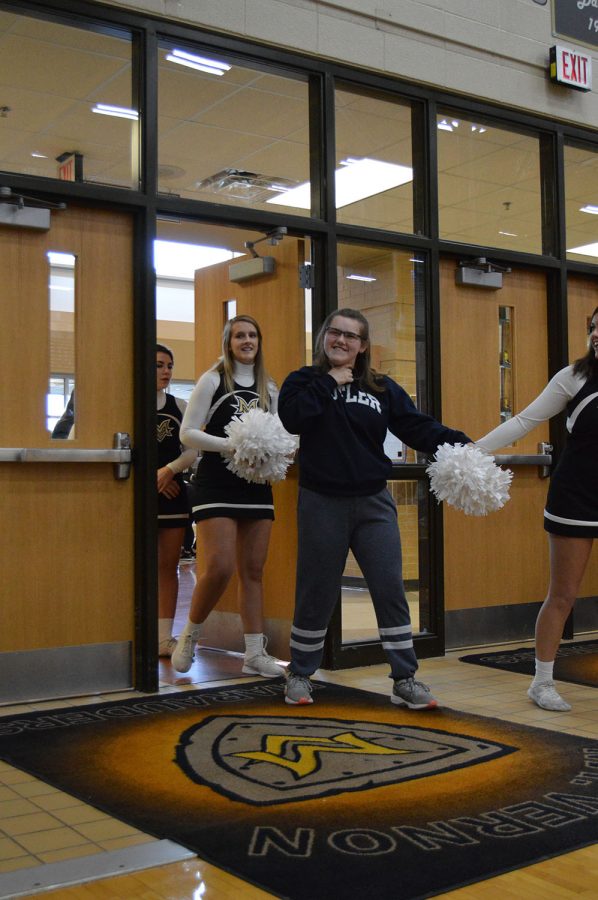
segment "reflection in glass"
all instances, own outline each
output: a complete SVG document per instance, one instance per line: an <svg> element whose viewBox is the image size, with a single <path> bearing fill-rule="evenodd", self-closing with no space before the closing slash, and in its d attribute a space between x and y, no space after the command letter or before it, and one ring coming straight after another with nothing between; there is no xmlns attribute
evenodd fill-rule
<svg viewBox="0 0 598 900"><path fill-rule="evenodd" d="M578 260L588 263L596 263L598 259L598 197L594 188L598 181L598 154L595 149L570 146L565 146L564 153L566 224L566 235L567 257L574 260Z"/></svg>
<svg viewBox="0 0 598 900"><path fill-rule="evenodd" d="M362 310L370 324L370 341L373 367L401 384L417 405L423 408L425 361L423 328L419 324L423 315L425 259L411 252L359 245L340 244L338 248L338 306ZM429 608L427 524L429 497L425 476L421 479L389 481L389 488L396 502L403 550L403 573L415 633L431 629L431 617ZM344 572L342 586L342 643L379 640L375 615L367 586L355 559L350 555ZM400 464L417 462L416 453L398 441L388 442L388 455Z"/></svg>
<svg viewBox="0 0 598 900"><path fill-rule="evenodd" d="M267 69L259 70L209 55L189 47L182 47L164 42L159 53L158 92L159 118L158 127L159 189L162 193L204 200L208 202L273 210L272 202L276 201L275 211L309 215L311 210L285 204L285 192L309 181L309 101L307 81L300 77L284 77Z"/></svg>
<svg viewBox="0 0 598 900"><path fill-rule="evenodd" d="M437 116L439 213L440 237L449 240L536 253L542 252L540 158L539 138L497 127L489 122L473 121L442 113Z"/></svg>
<svg viewBox="0 0 598 900"><path fill-rule="evenodd" d="M411 106L407 103L386 99L382 96L341 88L335 94L336 140L336 197L337 217L340 222L409 233L413 233L413 184Z"/></svg>
<svg viewBox="0 0 598 900"><path fill-rule="evenodd" d="M75 256L71 254L50 252L47 254L49 267L49 359L50 365L46 415L46 426L53 439L74 438L75 401Z"/></svg>
<svg viewBox="0 0 598 900"><path fill-rule="evenodd" d="M133 108L132 45L130 34L113 28L95 31L93 27L75 27L44 19L38 11L34 18L0 10L0 89L7 111L2 120L3 141L0 147L0 169L29 175L99 183L137 189L138 183L138 123L119 117L94 114L94 108L99 104L136 113Z"/></svg>
<svg viewBox="0 0 598 900"><path fill-rule="evenodd" d="M498 310L499 344L500 397L500 417L503 422L513 416L513 318L514 308L500 305Z"/></svg>

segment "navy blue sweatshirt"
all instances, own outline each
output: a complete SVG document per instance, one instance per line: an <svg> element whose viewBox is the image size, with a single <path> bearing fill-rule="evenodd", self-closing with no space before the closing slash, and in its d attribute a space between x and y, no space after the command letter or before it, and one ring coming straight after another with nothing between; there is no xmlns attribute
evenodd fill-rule
<svg viewBox="0 0 598 900"><path fill-rule="evenodd" d="M392 464L384 452L383 446L388 430L411 448L431 454L443 443L469 443L470 439L464 433L446 427L430 416L419 412L403 388L387 376L380 376L384 391L364 390L358 381L339 387L333 377L315 367L306 366L289 374L282 385L278 401L278 413L285 428L291 433L300 435L299 461L301 486L320 493L336 496L368 496L383 490L391 474Z"/></svg>

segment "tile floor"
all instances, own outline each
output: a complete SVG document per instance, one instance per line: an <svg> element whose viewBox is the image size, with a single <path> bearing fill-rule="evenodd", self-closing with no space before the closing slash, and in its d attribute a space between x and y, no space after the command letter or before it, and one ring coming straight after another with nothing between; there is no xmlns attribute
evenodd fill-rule
<svg viewBox="0 0 598 900"><path fill-rule="evenodd" d="M0 898L3 874L87 856L150 843L156 840L96 810L92 807L0 761ZM468 651L454 652L443 657L420 661L419 677L430 685L434 694L443 704L456 709L544 728L598 739L598 690L585 686L562 684L561 691L574 708L569 713L550 713L535 707L526 696L529 677L461 663L458 657ZM389 693L390 685L385 664L370 667L332 672L322 670L317 674L320 679L382 693ZM126 693L101 697L74 698L70 701L50 702L0 707L0 718L34 710L73 706L131 696ZM161 682L160 691L187 690L199 687L187 681L181 685ZM586 640L597 635L583 635L578 638ZM507 646L532 646L527 643Z"/></svg>

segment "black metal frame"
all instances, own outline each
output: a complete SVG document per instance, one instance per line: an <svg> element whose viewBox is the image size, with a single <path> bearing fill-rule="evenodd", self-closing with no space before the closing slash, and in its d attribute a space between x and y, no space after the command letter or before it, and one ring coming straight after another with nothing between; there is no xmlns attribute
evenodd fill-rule
<svg viewBox="0 0 598 900"><path fill-rule="evenodd" d="M594 131L468 97L301 54L91 0L0 0L0 9L62 21L69 25L130 32L134 37L133 67L135 88L143 119L141 183L137 191L1 172L2 184L43 198L122 209L134 215L135 326L137 626L136 687L147 692L157 688L156 631L156 529L147 523L155 522L155 473L153 393L155 328L152 247L158 214L262 230L280 225L312 239L315 282L313 312L314 328L336 307L336 242L353 242L426 253L428 298L425 326L427 365L426 409L441 419L439 299L439 263L441 256L485 255L505 264L545 270L548 279L549 365L551 373L567 363L567 273L573 272L598 278L597 266L565 259L563 152L565 143L585 145L598 152L598 136ZM303 217L158 195L157 187L157 65L159 41L170 39L230 55L248 66L276 68L288 75L304 76L309 82L310 112L310 172L316 217ZM439 106L502 126L526 130L540 137L542 193L543 253L531 254L440 240L438 224L436 113ZM380 92L413 104L414 234L395 233L336 222L334 200L334 90L338 82L349 88ZM430 508L431 577L439 608L437 635L416 640L419 656L443 653L442 576L442 514L433 503ZM372 647L338 648L339 612L333 621L328 655L332 664L360 665L378 651ZM551 439L557 449L562 445L563 425L551 422ZM401 466L400 477L409 477L409 466ZM411 476L423 477L419 465Z"/></svg>

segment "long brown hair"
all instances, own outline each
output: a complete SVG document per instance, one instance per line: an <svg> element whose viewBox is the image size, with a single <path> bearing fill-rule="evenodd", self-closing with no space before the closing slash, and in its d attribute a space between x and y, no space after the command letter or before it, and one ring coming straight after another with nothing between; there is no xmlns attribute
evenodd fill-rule
<svg viewBox="0 0 598 900"><path fill-rule="evenodd" d="M587 378L594 376L598 376L598 361L596 358L594 350L590 341L588 350L586 354L578 359L573 364L573 373L577 375L581 375ZM591 323L598 312L598 306L593 311L590 321Z"/></svg>
<svg viewBox="0 0 598 900"><path fill-rule="evenodd" d="M213 367L218 373L224 375L225 386L228 391L234 391L234 373L235 359L232 353L230 345L233 325L238 322L246 322L255 327L258 337L258 348L254 363L254 372L256 388L259 398L261 409L268 410L270 406L270 386L274 386L273 380L268 374L265 367L262 348L263 341L261 330L257 321L249 315L238 315L227 321L224 327L222 338L222 356Z"/></svg>
<svg viewBox="0 0 598 900"><path fill-rule="evenodd" d="M326 332L335 317L343 317L351 319L359 323L359 332L363 341L367 342L365 351L359 353L355 361L354 371L355 379L360 381L362 385L381 393L385 388L382 375L374 370L371 365L371 356L369 340L369 323L365 316L358 310L347 308L343 308L330 313L319 330L316 339L312 363L323 371L327 371L332 367L324 350L324 340Z"/></svg>

